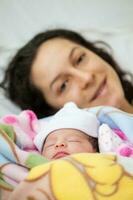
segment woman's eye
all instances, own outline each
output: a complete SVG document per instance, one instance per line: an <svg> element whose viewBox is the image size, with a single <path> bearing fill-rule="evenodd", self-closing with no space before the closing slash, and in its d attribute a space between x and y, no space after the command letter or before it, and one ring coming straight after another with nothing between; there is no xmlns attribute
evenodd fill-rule
<svg viewBox="0 0 133 200"><path fill-rule="evenodd" d="M60 92L64 92L64 90L65 90L67 86L68 80L66 80L61 84L60 88Z"/></svg>
<svg viewBox="0 0 133 200"><path fill-rule="evenodd" d="M85 56L85 52L84 54L80 55L77 60L76 63L77 65L81 63L83 60Z"/></svg>

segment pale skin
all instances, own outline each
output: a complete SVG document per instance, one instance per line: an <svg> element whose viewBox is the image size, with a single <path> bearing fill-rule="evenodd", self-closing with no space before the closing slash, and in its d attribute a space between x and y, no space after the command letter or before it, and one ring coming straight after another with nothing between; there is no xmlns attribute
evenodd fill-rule
<svg viewBox="0 0 133 200"><path fill-rule="evenodd" d="M75 153L81 153L85 152L92 153L96 152L89 140L88 136L80 131L79 130L71 129L61 129L54 131L48 135L44 144L42 152L42 155L46 157L47 159L52 160L61 158Z"/></svg>
<svg viewBox="0 0 133 200"><path fill-rule="evenodd" d="M118 108L124 111L129 113L133 113L133 106L126 100L122 86L120 81L116 73L112 67L106 62L98 56L91 51L87 49L80 45L65 39L57 38L46 41L39 47L38 53L34 61L31 72L31 80L37 88L41 90L46 101L53 107L57 109L61 108L66 102L71 101L75 102L80 108L93 107L93 106L104 105L113 106Z"/></svg>

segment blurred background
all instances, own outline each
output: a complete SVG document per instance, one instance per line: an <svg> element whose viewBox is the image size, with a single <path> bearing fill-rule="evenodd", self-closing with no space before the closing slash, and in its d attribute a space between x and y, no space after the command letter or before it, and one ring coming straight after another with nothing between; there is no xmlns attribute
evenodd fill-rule
<svg viewBox="0 0 133 200"><path fill-rule="evenodd" d="M56 28L66 28L76 30L84 35L91 40L102 40L108 43L112 47L114 55L120 64L123 68L133 72L132 62L133 52L133 0L27 0L0 0L0 79L2 79L3 71L6 67L8 63L17 50L36 34L47 29ZM0 92L0 116L10 113L17 113L21 110L18 108L5 97L2 90Z"/></svg>

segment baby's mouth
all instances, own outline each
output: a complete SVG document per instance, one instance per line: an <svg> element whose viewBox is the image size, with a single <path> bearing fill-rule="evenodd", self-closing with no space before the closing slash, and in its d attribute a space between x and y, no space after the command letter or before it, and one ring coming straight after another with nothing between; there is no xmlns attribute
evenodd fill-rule
<svg viewBox="0 0 133 200"><path fill-rule="evenodd" d="M105 91L106 83L107 83L106 79L104 79L94 94L91 100L92 101L104 95Z"/></svg>
<svg viewBox="0 0 133 200"><path fill-rule="evenodd" d="M52 158L53 159L57 159L70 155L70 154L64 151L59 151L61 152L57 152Z"/></svg>

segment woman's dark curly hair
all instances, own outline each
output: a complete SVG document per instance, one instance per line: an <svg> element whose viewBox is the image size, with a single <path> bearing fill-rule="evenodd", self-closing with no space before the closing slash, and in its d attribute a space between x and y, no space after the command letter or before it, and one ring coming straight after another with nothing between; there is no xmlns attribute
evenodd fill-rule
<svg viewBox="0 0 133 200"><path fill-rule="evenodd" d="M118 75L122 84L126 99L131 103L133 98L133 87L132 76L130 73L131 80L124 79L128 73L121 69L116 62L112 56L104 49L97 46L97 42L91 42L86 39L76 32L70 30L62 29L52 29L54 30L49 30L38 34L24 46L20 49L9 64L5 72L5 76L3 80L0 85L1 87L5 89L6 94L10 100L11 100L23 109L32 109L36 113L39 118L53 114L57 111L51 107L45 100L40 90L38 89L31 83L30 76L32 65L35 59L39 49L40 45L48 40L55 38L64 38L74 42L83 46L90 50L99 56L112 66Z"/></svg>

